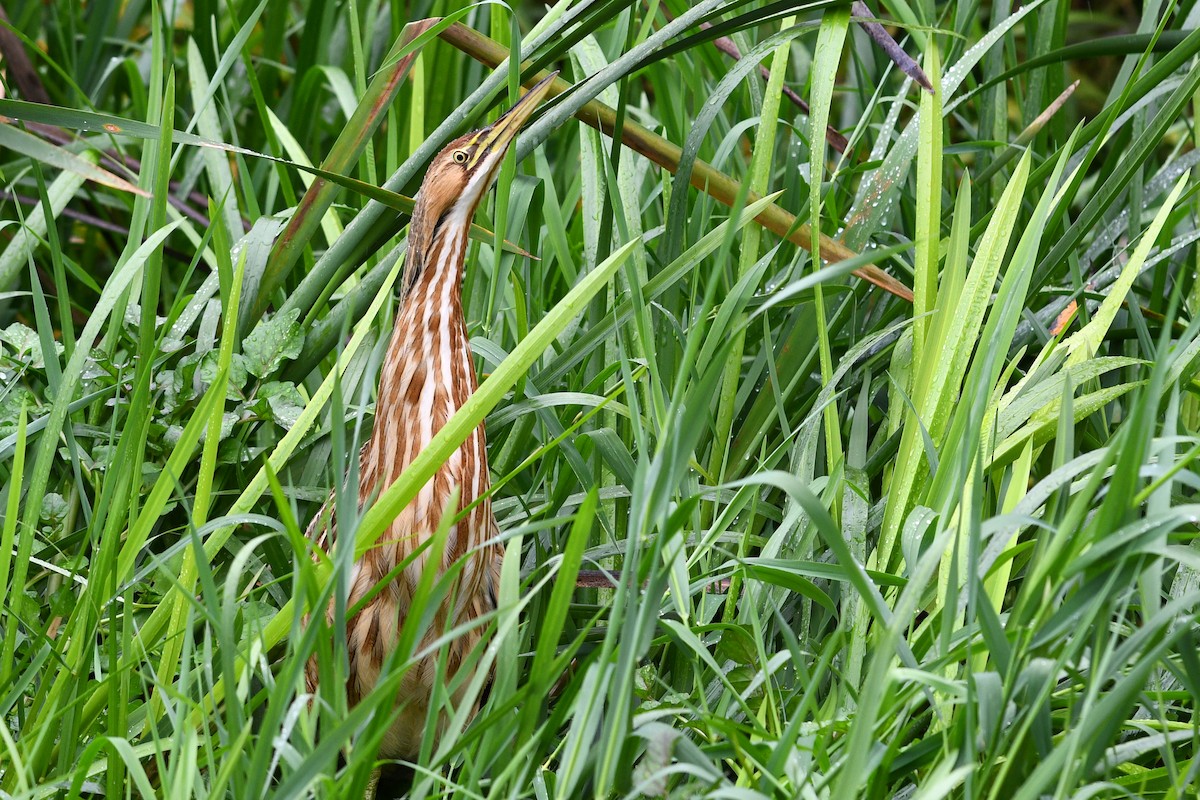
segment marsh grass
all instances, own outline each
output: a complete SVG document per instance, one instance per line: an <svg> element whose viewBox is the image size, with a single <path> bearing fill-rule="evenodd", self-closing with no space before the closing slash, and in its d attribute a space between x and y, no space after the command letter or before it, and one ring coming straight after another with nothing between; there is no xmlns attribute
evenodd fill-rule
<svg viewBox="0 0 1200 800"><path fill-rule="evenodd" d="M0 718L0 792L13 797L361 797L400 681L448 584L429 573L376 693L353 709L346 706L343 593L352 564L449 452L484 418L505 555L499 601L464 691L439 740L430 735L410 779L412 797L1184 797L1196 794L1199 564L1196 545L1200 411L1194 108L1200 85L1195 3L1150 3L1133 19L1126 4L890 2L871 7L938 88L923 93L837 4L583 2L542 7L413 2L5 3L28 70L9 47L0 133ZM370 430L381 358L404 265L405 216L427 160L452 134L489 120L515 96L520 74L504 51L571 86L527 131L479 218L462 295L483 386L409 471L367 508L355 508L356 454ZM348 546L316 561L302 532L331 487ZM614 589L575 588L579 570L618 570ZM304 695L303 665L315 655L323 676L317 697ZM913 291L911 302L866 281L879 270ZM303 612L334 601L333 625L302 625ZM825 145L828 125L846 136L845 154ZM782 94L787 86L811 103L806 115ZM729 35L742 62L712 44Z"/></svg>

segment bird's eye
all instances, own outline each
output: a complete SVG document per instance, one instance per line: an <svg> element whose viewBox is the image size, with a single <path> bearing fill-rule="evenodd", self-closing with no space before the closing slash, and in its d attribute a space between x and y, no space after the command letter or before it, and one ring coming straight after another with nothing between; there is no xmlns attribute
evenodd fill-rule
<svg viewBox="0 0 1200 800"><path fill-rule="evenodd" d="M465 164L468 160L468 154L462 150L458 150L454 152L452 157L455 163L460 164Z"/></svg>

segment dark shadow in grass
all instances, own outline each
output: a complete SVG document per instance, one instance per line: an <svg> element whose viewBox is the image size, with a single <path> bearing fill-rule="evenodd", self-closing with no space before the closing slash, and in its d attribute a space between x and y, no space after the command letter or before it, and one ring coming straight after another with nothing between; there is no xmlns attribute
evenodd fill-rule
<svg viewBox="0 0 1200 800"><path fill-rule="evenodd" d="M400 800L407 796L412 787L414 772L410 767L398 764L387 764L382 766L380 780L377 787L376 800Z"/></svg>

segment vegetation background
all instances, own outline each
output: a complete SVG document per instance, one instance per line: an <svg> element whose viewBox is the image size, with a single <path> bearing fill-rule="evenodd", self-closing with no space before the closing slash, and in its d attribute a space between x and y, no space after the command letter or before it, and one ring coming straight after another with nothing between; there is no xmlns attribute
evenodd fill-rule
<svg viewBox="0 0 1200 800"><path fill-rule="evenodd" d="M506 547L501 603L478 659L496 678L474 723L459 712L414 770L412 797L1195 797L1200 737L1197 364L1200 359L1195 107L1200 101L1200 3L880 0L868 8L927 73L936 93L923 92L873 41L845 3L596 0L552 5L351 0L6 1L0 141L0 790L4 797L359 797L422 618L415 614L378 694L348 710L338 629L300 625L301 612L336 592L353 553L316 565L301 531L330 487L352 483L353 454L370 429L380 357L392 319L409 200L432 153L454 134L489 120L515 97L518 75L559 68L566 92L528 129L480 216L463 295L484 386L423 462L432 465L486 414L497 511ZM360 515L342 502L338 517L364 547L422 480L414 469ZM621 568L616 589L574 589L579 569ZM314 704L303 694L302 665L315 652L326 675Z"/></svg>

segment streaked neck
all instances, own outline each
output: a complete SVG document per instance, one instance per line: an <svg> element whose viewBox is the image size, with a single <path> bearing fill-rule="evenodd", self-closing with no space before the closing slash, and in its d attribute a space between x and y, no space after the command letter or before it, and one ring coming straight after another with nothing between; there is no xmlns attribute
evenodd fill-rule
<svg viewBox="0 0 1200 800"><path fill-rule="evenodd" d="M383 365L374 428L367 449L372 451L371 458L365 458L360 487L365 495L382 481L389 482L401 473L475 389L476 381L461 303L461 285L467 237L464 229L448 231L434 238L427 251L428 255L401 305ZM365 467L369 462L374 467L369 475Z"/></svg>

